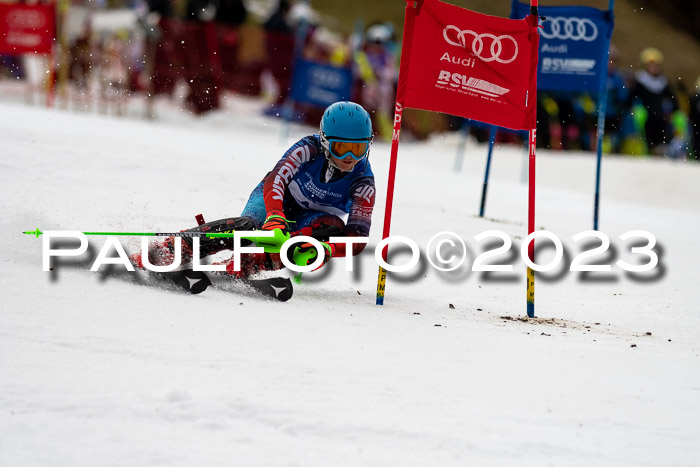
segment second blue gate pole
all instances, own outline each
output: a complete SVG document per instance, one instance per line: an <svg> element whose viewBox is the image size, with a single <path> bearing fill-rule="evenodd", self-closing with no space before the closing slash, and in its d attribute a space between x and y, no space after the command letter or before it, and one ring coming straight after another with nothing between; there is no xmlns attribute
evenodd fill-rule
<svg viewBox="0 0 700 467"><path fill-rule="evenodd" d="M497 126L490 126L488 153L486 165L481 201L479 216L482 217L484 216L485 205L488 186L489 175L493 149L495 141L497 130Z"/></svg>

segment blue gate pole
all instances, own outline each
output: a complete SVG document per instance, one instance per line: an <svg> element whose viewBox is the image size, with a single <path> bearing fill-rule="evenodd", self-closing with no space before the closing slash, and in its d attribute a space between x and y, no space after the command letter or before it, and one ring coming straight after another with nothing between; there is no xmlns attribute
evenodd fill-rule
<svg viewBox="0 0 700 467"><path fill-rule="evenodd" d="M460 138L457 147L454 168L455 172L460 172L462 168L463 161L465 154L466 150L466 146L470 128L469 119L464 119L461 126L460 130Z"/></svg>
<svg viewBox="0 0 700 467"><path fill-rule="evenodd" d="M608 39L608 47L604 54L604 59L606 64L606 68L601 80L599 95L597 133L597 151L596 174L596 180L594 202L594 207L593 230L598 230L599 220L600 183L601 173L602 150L604 135L605 117L607 105L607 85L608 77L607 68L609 65L609 52L610 44ZM609 0L609 10L612 15L614 7L614 0Z"/></svg>
<svg viewBox="0 0 700 467"><path fill-rule="evenodd" d="M490 126L489 142L487 160L484 179L479 216L482 217L484 216L485 205L487 192L489 175L493 149L495 141L497 130L497 126Z"/></svg>
<svg viewBox="0 0 700 467"><path fill-rule="evenodd" d="M607 89L600 91L599 103L598 106L599 112L598 116L597 143L596 180L594 203L594 209L593 230L598 230L599 212L600 185L601 171L602 149L604 135L605 115L606 111ZM607 72L605 78L607 82Z"/></svg>

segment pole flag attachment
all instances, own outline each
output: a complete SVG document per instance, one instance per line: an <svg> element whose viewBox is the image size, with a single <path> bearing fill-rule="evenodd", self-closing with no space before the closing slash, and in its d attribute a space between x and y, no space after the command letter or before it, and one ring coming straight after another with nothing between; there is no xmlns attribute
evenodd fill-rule
<svg viewBox="0 0 700 467"><path fill-rule="evenodd" d="M536 12L524 19L507 19L478 13L436 0L406 0L404 31L395 112L384 224L383 239L389 237L393 201L395 174L402 112L406 107L446 113L510 129L532 131L536 126L538 19ZM383 304L385 291L386 271L380 266L377 293L377 305ZM531 173L534 173L534 150L531 150ZM386 261L387 247L382 250L382 258ZM530 178L531 188L534 193L534 177Z"/></svg>

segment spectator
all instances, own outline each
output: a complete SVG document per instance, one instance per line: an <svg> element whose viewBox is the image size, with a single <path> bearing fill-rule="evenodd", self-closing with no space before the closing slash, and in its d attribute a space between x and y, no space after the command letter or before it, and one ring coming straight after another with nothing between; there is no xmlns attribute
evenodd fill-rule
<svg viewBox="0 0 700 467"><path fill-rule="evenodd" d="M552 122L555 116L555 110L553 109L556 105L551 98L545 93L540 91L538 94L537 104L536 141L537 148L552 149L551 132Z"/></svg>
<svg viewBox="0 0 700 467"><path fill-rule="evenodd" d="M187 8L186 19L193 21L210 21L214 19L217 13L217 6L213 0L189 0L187 3Z"/></svg>
<svg viewBox="0 0 700 467"><path fill-rule="evenodd" d="M393 126L392 121L396 83L398 79L398 69L395 56L392 52L391 44L394 36L394 29L388 22L371 25L366 31L363 51L356 55L356 60L363 82L361 97L362 104L372 115L379 133L384 140L391 140Z"/></svg>
<svg viewBox="0 0 700 467"><path fill-rule="evenodd" d="M280 0L277 8L264 24L263 26L266 31L270 32L291 34L293 32L290 26L287 18L290 10L290 4L288 0Z"/></svg>
<svg viewBox="0 0 700 467"><path fill-rule="evenodd" d="M150 11L159 14L163 18L170 18L173 14L173 10L171 4L171 0L147 0Z"/></svg>
<svg viewBox="0 0 700 467"><path fill-rule="evenodd" d="M189 74L189 92L185 99L186 103L198 115L219 108L220 104L219 95L220 91L221 67L220 58L216 53L216 29L213 21L217 13L217 2L213 0L189 0L187 4L187 18L190 22L185 28L185 61Z"/></svg>
<svg viewBox="0 0 700 467"><path fill-rule="evenodd" d="M554 133L552 144L552 149L571 150L582 149L581 139L582 131L581 117L582 113L578 105L577 101L579 94L572 91L550 91L549 95L556 105ZM559 139L559 146L556 144Z"/></svg>
<svg viewBox="0 0 700 467"><path fill-rule="evenodd" d="M81 33L75 40L69 49L69 77L75 84L78 91L77 97L79 108L86 109L90 107L90 93L89 88L93 64L98 54L96 49L93 45L93 36L89 19L85 23Z"/></svg>
<svg viewBox="0 0 700 467"><path fill-rule="evenodd" d="M640 61L643 68L636 73L635 80L630 93L630 104L638 103L646 110L647 116L644 128L647 145L651 155L665 155L669 144L673 137L673 130L670 123L670 115L678 109L677 102L666 77L662 74L663 56L659 50L654 48L647 48L640 53Z"/></svg>
<svg viewBox="0 0 700 467"><path fill-rule="evenodd" d="M242 0L219 0L219 7L216 13L216 19L217 21L230 26L239 26L246 22L247 15L247 11Z"/></svg>
<svg viewBox="0 0 700 467"><path fill-rule="evenodd" d="M289 21L289 14L291 6L288 0L280 0L277 9L263 25L266 34L266 51L268 59L265 76L272 77L270 81L274 82L274 86L267 87L274 87L276 95L273 99L273 113L277 110L285 100L290 92L292 63L294 54L294 33Z"/></svg>
<svg viewBox="0 0 700 467"><path fill-rule="evenodd" d="M111 106L113 107L117 115L121 116L124 114L128 88L129 75L124 53L126 40L123 40L119 32L105 39L102 47L100 72L101 84L101 96L103 100L103 112L108 113Z"/></svg>
<svg viewBox="0 0 700 467"><path fill-rule="evenodd" d="M316 27L313 31L304 49L304 59L321 63L329 63L333 54L343 46L342 37L336 33L324 27Z"/></svg>
<svg viewBox="0 0 700 467"><path fill-rule="evenodd" d="M9 77L13 77L17 79L24 79L25 73L22 61L20 56L4 55L0 55L0 78L6 75Z"/></svg>

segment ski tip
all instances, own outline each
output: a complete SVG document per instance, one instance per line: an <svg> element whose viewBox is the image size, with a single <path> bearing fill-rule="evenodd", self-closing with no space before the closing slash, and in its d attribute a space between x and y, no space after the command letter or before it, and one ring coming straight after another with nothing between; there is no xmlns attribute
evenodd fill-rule
<svg viewBox="0 0 700 467"><path fill-rule="evenodd" d="M245 280L244 282L258 292L266 296L281 302L285 302L291 299L293 295L293 286L292 281L288 278L277 277L275 278L252 280Z"/></svg>
<svg viewBox="0 0 700 467"><path fill-rule="evenodd" d="M205 291L211 283L211 282L204 272L200 271L186 270L161 273L164 277L172 281L186 291L192 294L199 294Z"/></svg>
<svg viewBox="0 0 700 467"><path fill-rule="evenodd" d="M187 282L185 288L192 294L199 294L205 291L210 284L211 286L211 281L205 273L200 271L188 271L184 275Z"/></svg>
<svg viewBox="0 0 700 467"><path fill-rule="evenodd" d="M293 295L293 288L292 281L288 278L271 278L269 284L273 292L270 296L281 302L285 302L291 299Z"/></svg>
<svg viewBox="0 0 700 467"><path fill-rule="evenodd" d="M22 233L24 234L31 235L35 235L37 239L41 234L42 236L43 232L38 228L37 227L35 231L26 231Z"/></svg>

